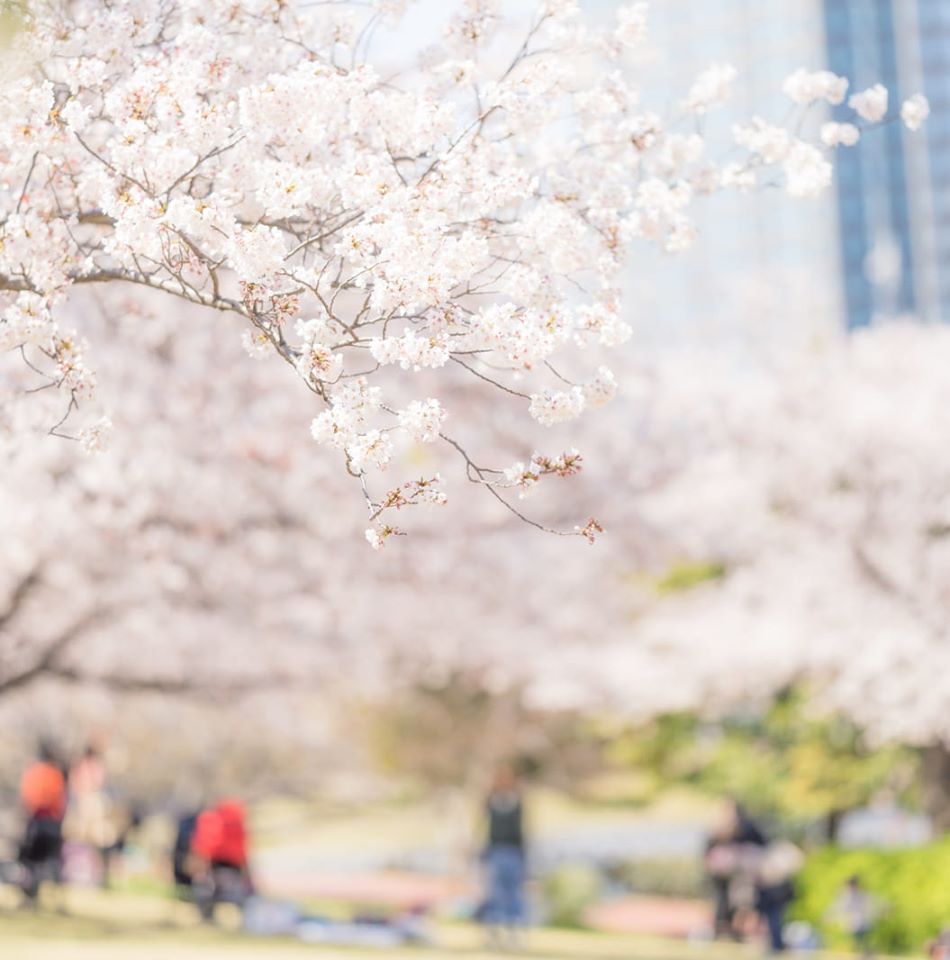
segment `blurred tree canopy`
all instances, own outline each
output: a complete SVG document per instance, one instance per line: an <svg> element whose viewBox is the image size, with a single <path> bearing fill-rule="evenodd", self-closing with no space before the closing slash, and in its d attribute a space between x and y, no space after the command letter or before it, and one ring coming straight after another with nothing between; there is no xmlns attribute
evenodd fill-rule
<svg viewBox="0 0 950 960"><path fill-rule="evenodd" d="M767 708L733 714L711 724L692 712L662 716L642 727L628 729L614 739L609 751L610 762L647 773L653 792L673 784L687 784L718 796L733 796L754 811L789 822L822 821L826 840L835 840L842 814L865 805L883 794L904 800L912 799L919 772L918 754L903 746L870 744L861 730L846 718L818 710L803 687L785 689Z"/></svg>
<svg viewBox="0 0 950 960"><path fill-rule="evenodd" d="M733 796L757 813L800 830L820 825L823 840L835 841L842 816L883 796L916 804L920 777L919 753L905 746L872 744L858 726L844 717L821 710L804 686L790 687L766 704L732 713L712 722L693 712L663 715L640 725L530 708L517 688L493 693L481 677L460 671L437 680L412 683L393 693L387 702L365 707L370 753L379 772L432 788L483 789L496 762L514 761L540 781L596 801L649 802L669 787L684 785L716 797ZM599 787L619 773L625 789L621 797Z"/></svg>
<svg viewBox="0 0 950 960"><path fill-rule="evenodd" d="M428 788L445 789L462 788L474 793L486 788L496 764L512 761L527 777L567 791L603 767L603 744L583 715L568 711L546 711L528 704L518 686L496 691L479 671L456 670L443 677L416 680L391 691L387 701L362 705L362 726L366 732L370 755L379 772L411 781Z"/></svg>

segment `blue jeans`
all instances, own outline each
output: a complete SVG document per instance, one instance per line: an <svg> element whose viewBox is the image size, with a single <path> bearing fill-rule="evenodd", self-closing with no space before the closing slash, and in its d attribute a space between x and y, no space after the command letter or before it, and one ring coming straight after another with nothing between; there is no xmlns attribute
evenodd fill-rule
<svg viewBox="0 0 950 960"><path fill-rule="evenodd" d="M485 924L496 926L517 926L525 921L524 887L525 879L525 860L523 851L516 847L499 845L487 848L485 859L487 872L488 892L483 915Z"/></svg>
<svg viewBox="0 0 950 960"><path fill-rule="evenodd" d="M785 909L784 905L773 904L766 907L763 911L768 930L770 947L771 952L783 952L785 948L783 933Z"/></svg>

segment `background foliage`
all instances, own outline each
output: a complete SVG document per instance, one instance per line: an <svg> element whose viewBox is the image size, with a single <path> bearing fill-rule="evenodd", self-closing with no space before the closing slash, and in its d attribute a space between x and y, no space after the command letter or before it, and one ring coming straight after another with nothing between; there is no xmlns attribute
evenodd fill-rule
<svg viewBox="0 0 950 960"><path fill-rule="evenodd" d="M831 946L847 946L850 940L833 916L833 905L848 877L858 875L865 887L878 901L880 913L871 936L871 945L877 951L891 953L918 951L946 926L950 904L950 838L945 838L929 846L902 850L843 850L832 847L819 850L810 856L798 884L799 897L794 908L794 916L817 927Z"/></svg>

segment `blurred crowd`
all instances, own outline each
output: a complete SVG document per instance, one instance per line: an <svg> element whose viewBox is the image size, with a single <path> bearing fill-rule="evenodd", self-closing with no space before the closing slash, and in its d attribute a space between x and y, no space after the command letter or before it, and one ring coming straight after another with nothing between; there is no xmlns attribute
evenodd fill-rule
<svg viewBox="0 0 950 960"><path fill-rule="evenodd" d="M138 812L114 801L100 744L92 743L70 761L60 759L50 744L41 743L34 760L23 770L18 791L24 820L15 859L0 865L0 880L19 887L25 904L36 905L43 884L62 885L66 844L85 851L94 859L96 870L86 873L107 887L131 833L142 821ZM243 913L246 927L262 933L296 933L308 940L384 944L426 940L422 909L398 918L358 917L345 924L304 914L293 907L267 900L257 892L250 867L250 832L244 803L235 798L225 798L178 816L173 846L168 852L171 876L178 897L193 903L202 920L213 923L218 905L231 903ZM703 865L713 897L713 936L738 942L764 939L771 952L818 946L799 925L787 923L787 914L796 897L795 880L804 863L804 853L787 840L775 838L736 801L727 801L705 847ZM496 770L483 804L483 834L479 858L483 879L483 894L474 915L484 926L490 947L515 950L530 919L527 900L528 848L523 787L515 767L503 765ZM834 920L848 931L858 952L869 957L873 928L884 907L869 894L858 875L850 877L833 905ZM941 936L931 946L931 957L943 960L950 954L950 936Z"/></svg>
<svg viewBox="0 0 950 960"><path fill-rule="evenodd" d="M753 819L738 801L729 800L706 846L704 865L713 895L714 937L738 941L752 939L764 928L770 952L784 952L789 946L808 949L819 945L812 931L803 925L787 924L787 914L796 897L795 879L804 864L804 853L788 840L770 839L762 826ZM856 875L848 879L831 908L831 918L845 929L852 939L854 947L864 956L870 956L870 936L882 906L865 890L860 877Z"/></svg>
<svg viewBox="0 0 950 960"><path fill-rule="evenodd" d="M59 757L50 743L39 744L36 758L23 771L19 787L20 804L25 816L25 825L18 846L16 861L5 865L3 878L19 886L28 902L35 902L43 881L61 882L65 841L72 841L96 860L92 868L101 886L108 886L113 863L124 849L129 832L138 824L139 816L135 810L113 802L107 786L107 773L100 745L91 742L81 754L70 762Z"/></svg>
<svg viewBox="0 0 950 960"><path fill-rule="evenodd" d="M716 935L737 940L743 939L760 921L767 928L770 946L773 951L782 951L786 947L784 932L786 911L794 898L794 878L805 858L794 845L784 841L770 842L762 828L753 820L739 803L731 801L708 843L705 856L705 865L714 894L714 925Z"/></svg>
<svg viewBox="0 0 950 960"><path fill-rule="evenodd" d="M43 741L19 780L19 801L25 819L14 862L5 863L1 878L19 887L26 903L35 905L43 883L62 884L67 845L92 857L93 863L83 872L108 888L115 863L119 862L130 832L140 824L139 812L115 801L109 786L102 746L92 742L72 761L61 759L52 745ZM203 919L212 920L217 903L228 902L243 906L254 891L249 871L247 818L242 802L228 798L180 817L171 858L172 878L179 893L195 903Z"/></svg>
<svg viewBox="0 0 950 960"><path fill-rule="evenodd" d="M36 907L43 885L62 886L67 850L81 850L95 858L95 868L85 873L107 888L131 832L141 823L140 813L114 801L101 746L92 742L72 761L61 758L51 744L43 742L19 779L19 802L24 821L14 860L0 863L0 881L18 886L26 905ZM178 816L173 845L168 854L171 876L177 896L194 904L202 920L213 923L218 905L233 904L244 914L246 927L265 933L297 933L309 940L377 944L425 940L423 910L415 909L401 917L358 916L346 924L303 914L286 904L270 903L257 893L250 866L250 832L244 803L230 796ZM526 845L521 784L513 767L503 766L497 771L484 805L485 835L480 859L485 876L485 894L475 911L495 946L513 948L529 917L526 905Z"/></svg>

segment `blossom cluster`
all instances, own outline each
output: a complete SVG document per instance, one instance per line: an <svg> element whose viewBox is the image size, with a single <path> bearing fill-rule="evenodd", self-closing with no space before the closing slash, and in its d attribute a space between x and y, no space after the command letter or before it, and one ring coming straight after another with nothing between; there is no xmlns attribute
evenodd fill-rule
<svg viewBox="0 0 950 960"><path fill-rule="evenodd" d="M442 482L441 475L409 481L390 490L379 504L373 504L374 511L371 518L374 522L374 526L367 528L365 534L367 542L376 550L381 549L389 537L405 534L401 529L378 519L388 510L421 505L445 505L448 499L441 486Z"/></svg>
<svg viewBox="0 0 950 960"><path fill-rule="evenodd" d="M784 174L786 190L791 196L808 197L818 195L831 184L832 167L826 155L827 151L839 147L853 147L861 137L861 128L853 122L829 121L821 125L819 142L812 143L793 134L787 128L755 117L750 124L736 124L733 129L734 141L751 154L746 170L780 165ZM782 91L795 103L806 108L820 101L836 107L844 104L849 86L849 80L826 70L814 72L799 69L786 78ZM847 100L847 105L856 115L855 119L874 125L884 120L888 113L889 92L881 83L852 94ZM929 105L923 94L915 94L904 102L901 108L901 117L909 130L918 131L929 114ZM755 182L753 176L747 185Z"/></svg>
<svg viewBox="0 0 950 960"><path fill-rule="evenodd" d="M527 464L519 461L504 470L505 484L519 488L519 497L523 499L534 490L542 478L547 476L570 477L582 470L582 458L576 448L553 457L535 453Z"/></svg>
<svg viewBox="0 0 950 960"><path fill-rule="evenodd" d="M461 380L522 398L528 415L545 427L572 419L610 399L617 385L599 357L629 337L618 294L627 250L637 241L680 253L698 239L690 210L697 199L716 190L753 188L759 168L780 165L791 196L813 196L832 180L828 151L857 142L857 126L828 124L815 144L758 117L735 127L734 140L749 152L747 162L716 164L699 132L684 132L648 104L649 92L634 81L624 57L649 42L648 4L622 5L604 30L587 25L573 0L542 3L524 41L510 42L509 20L496 0L463 1L440 46L393 80L374 64L370 27L392 4L206 0L77 0L68 7L46 0L32 5L19 43L0 75L0 181L0 345L19 348L68 394L71 411L95 386L80 335L59 328L58 316L76 285L125 281L241 318L247 353L284 359L312 393L314 439L342 452L348 469L366 484L394 458L400 438L427 443L442 437L448 394L414 386L417 375L450 388ZM728 101L738 74L730 64L712 64L684 92L678 107L697 120ZM796 72L784 87L795 104L843 103L848 81L832 74ZM877 85L848 100L860 119L873 124L887 112L887 91ZM929 109L919 95L902 106L904 123L917 130ZM465 466L483 484L487 473ZM391 397L418 390L408 402Z"/></svg>

